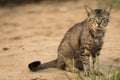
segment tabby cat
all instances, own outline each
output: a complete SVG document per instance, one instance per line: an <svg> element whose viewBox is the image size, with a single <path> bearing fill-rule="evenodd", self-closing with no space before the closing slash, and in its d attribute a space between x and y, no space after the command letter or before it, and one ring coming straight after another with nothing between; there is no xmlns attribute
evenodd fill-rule
<svg viewBox="0 0 120 80"><path fill-rule="evenodd" d="M106 31L106 27L109 21L110 14L112 6L111 8L111 6L105 9L91 9L90 7L86 6L85 5L85 9L87 13L88 17L82 22L76 24L67 31L58 48L58 55L57 59L46 63L40 64L40 66L36 68L36 70L43 69L47 68L54 67L64 70L72 72L79 72L79 70L83 69L85 75L89 75L90 71L90 56L92 57L93 67L92 67L95 72L97 71L97 65L96 61L97 57L99 57L101 49L102 49L104 36Z"/></svg>

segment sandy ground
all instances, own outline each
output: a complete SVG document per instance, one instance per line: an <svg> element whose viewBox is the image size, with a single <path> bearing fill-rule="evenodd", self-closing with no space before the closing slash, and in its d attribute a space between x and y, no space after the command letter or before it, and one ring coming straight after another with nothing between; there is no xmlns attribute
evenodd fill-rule
<svg viewBox="0 0 120 80"><path fill-rule="evenodd" d="M48 3L36 4L32 4L20 6L12 8L1 8L0 11L0 80L66 80L66 78L63 71L56 69L52 68L44 70L34 73L35 72L30 72L27 66L30 62L38 60L42 61L43 63L52 60L56 59L57 55L57 48L66 31L77 22L80 22L86 18L86 14L83 6L85 2L76 2L78 3L72 2L65 2L67 3L53 4ZM118 10L113 9L111 15L111 19L109 24L107 27L107 31L103 48L101 52L100 61L100 67L103 72L107 71L107 70L109 66L110 65L114 63L114 65L119 64L120 60L120 11ZM72 77L75 75L69 72L65 72ZM96 3L90 3L88 4L93 5L92 7L96 8L94 4Z"/></svg>

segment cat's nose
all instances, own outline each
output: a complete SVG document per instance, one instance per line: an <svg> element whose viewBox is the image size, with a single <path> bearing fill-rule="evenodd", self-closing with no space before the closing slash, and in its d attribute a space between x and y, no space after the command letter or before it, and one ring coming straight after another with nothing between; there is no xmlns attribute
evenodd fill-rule
<svg viewBox="0 0 120 80"><path fill-rule="evenodd" d="M98 28L101 28L101 25L98 25Z"/></svg>
<svg viewBox="0 0 120 80"><path fill-rule="evenodd" d="M98 19L96 22L97 22L98 26L101 25L101 20Z"/></svg>
<svg viewBox="0 0 120 80"><path fill-rule="evenodd" d="M98 28L101 28L102 27L100 23L98 24Z"/></svg>
<svg viewBox="0 0 120 80"><path fill-rule="evenodd" d="M98 25L99 27L101 23L97 23Z"/></svg>
<svg viewBox="0 0 120 80"><path fill-rule="evenodd" d="M97 27L100 28L101 26L101 24L99 23L97 23Z"/></svg>

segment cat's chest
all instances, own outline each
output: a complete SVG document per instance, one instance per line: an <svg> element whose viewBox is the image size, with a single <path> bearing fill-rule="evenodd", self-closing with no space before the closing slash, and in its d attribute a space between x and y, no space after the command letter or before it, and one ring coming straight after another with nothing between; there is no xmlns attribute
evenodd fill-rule
<svg viewBox="0 0 120 80"><path fill-rule="evenodd" d="M96 50L100 50L102 48L103 42L103 38L102 37L100 38L95 38L87 36L85 38L85 35L83 39L82 37L81 43L81 47L83 47L93 51Z"/></svg>
<svg viewBox="0 0 120 80"><path fill-rule="evenodd" d="M99 39L95 38L97 39L91 39L87 41L89 42L91 46L95 47L99 46L102 42L102 41L103 40Z"/></svg>
<svg viewBox="0 0 120 80"><path fill-rule="evenodd" d="M101 38L91 38L93 39L89 39L85 42L87 43L85 44L88 49L93 50L97 50L101 49L101 48L103 44L103 39Z"/></svg>

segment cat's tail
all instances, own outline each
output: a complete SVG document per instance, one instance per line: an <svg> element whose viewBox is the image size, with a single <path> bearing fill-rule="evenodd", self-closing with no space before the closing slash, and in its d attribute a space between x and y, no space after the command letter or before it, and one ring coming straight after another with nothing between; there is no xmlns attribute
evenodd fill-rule
<svg viewBox="0 0 120 80"><path fill-rule="evenodd" d="M39 61L35 61L29 64L28 67L30 70L31 71L35 72L36 71L43 69L52 68L56 68L57 66L57 58L56 60L52 60L52 61L41 64L41 62Z"/></svg>

